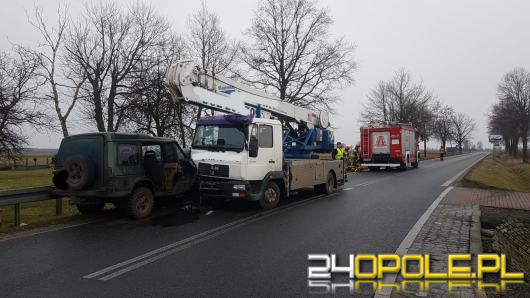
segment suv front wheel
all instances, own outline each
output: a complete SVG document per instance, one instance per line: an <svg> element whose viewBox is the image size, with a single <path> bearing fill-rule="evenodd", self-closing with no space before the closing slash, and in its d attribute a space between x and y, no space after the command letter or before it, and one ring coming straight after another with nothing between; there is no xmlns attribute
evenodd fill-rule
<svg viewBox="0 0 530 298"><path fill-rule="evenodd" d="M127 203L127 210L130 216L136 219L144 218L149 216L154 206L154 197L153 193L150 188L142 186L135 188L132 194Z"/></svg>

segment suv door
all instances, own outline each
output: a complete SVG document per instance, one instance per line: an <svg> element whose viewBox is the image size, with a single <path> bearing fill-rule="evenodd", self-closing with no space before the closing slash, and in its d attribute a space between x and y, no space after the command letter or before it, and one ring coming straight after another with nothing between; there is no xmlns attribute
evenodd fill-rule
<svg viewBox="0 0 530 298"><path fill-rule="evenodd" d="M132 143L117 143L116 146L117 158L116 162L117 166L117 169L114 174L115 176L114 186L116 190L121 191L130 191L134 185L136 179L139 175L143 175L141 166L140 165L140 152L138 144Z"/></svg>
<svg viewBox="0 0 530 298"><path fill-rule="evenodd" d="M164 182L162 154L162 143L150 142L148 143L143 143L141 148L143 164L145 174L153 183L157 191L164 191Z"/></svg>
<svg viewBox="0 0 530 298"><path fill-rule="evenodd" d="M168 142L163 144L164 162L164 175L165 189L174 194L181 194L189 191L192 187L197 176L197 169L193 161L187 156L176 142Z"/></svg>

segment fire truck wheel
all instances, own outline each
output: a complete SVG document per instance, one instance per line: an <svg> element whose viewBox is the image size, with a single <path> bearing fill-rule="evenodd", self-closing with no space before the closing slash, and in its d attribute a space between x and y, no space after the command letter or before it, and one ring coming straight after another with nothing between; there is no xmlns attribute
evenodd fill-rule
<svg viewBox="0 0 530 298"><path fill-rule="evenodd" d="M259 201L259 203L262 209L270 209L274 208L278 205L280 198L280 190L277 184L273 182L268 182L261 197Z"/></svg>
<svg viewBox="0 0 530 298"><path fill-rule="evenodd" d="M413 162L412 164L413 168L418 168L419 164L419 160L418 162Z"/></svg>
<svg viewBox="0 0 530 298"><path fill-rule="evenodd" d="M369 170L373 172L379 171L380 169L380 167L369 167Z"/></svg>

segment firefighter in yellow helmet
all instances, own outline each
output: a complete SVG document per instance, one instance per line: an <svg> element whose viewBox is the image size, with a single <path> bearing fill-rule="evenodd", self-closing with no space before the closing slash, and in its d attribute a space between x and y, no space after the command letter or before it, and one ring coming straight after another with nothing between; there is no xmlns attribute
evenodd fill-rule
<svg viewBox="0 0 530 298"><path fill-rule="evenodd" d="M341 142L337 142L336 150L335 148L332 153L332 158L335 160L340 160L344 159L345 152L342 146Z"/></svg>

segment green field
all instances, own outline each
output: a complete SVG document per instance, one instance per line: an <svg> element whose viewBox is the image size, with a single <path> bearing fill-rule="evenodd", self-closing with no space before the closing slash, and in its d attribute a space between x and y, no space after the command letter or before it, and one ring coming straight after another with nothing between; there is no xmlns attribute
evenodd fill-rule
<svg viewBox="0 0 530 298"><path fill-rule="evenodd" d="M0 190L5 189L9 189L22 188L42 186L47 186L52 184L51 177L52 179L52 169L44 169L42 170L13 171L0 171Z"/></svg>
<svg viewBox="0 0 530 298"><path fill-rule="evenodd" d="M21 221L28 225L23 227L17 228L13 227L14 210L14 206L4 206L0 207L0 233L10 232L16 230L27 229L39 226L44 226L69 220L71 217L79 214L75 206L68 205L68 199L63 199L63 215L59 217L55 216L55 200L37 202L25 203L21 205ZM0 171L0 190L44 186L51 185L52 169L46 169L44 170L12 171Z"/></svg>
<svg viewBox="0 0 530 298"><path fill-rule="evenodd" d="M464 186L485 188L489 188L522 192L530 192L530 164L523 164L520 159L515 159L506 155L497 156L489 155L479 163L463 178L462 182Z"/></svg>

